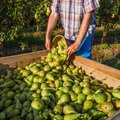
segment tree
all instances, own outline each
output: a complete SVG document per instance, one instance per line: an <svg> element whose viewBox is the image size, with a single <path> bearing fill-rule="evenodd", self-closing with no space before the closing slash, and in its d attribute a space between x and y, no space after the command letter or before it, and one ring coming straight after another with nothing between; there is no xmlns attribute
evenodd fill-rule
<svg viewBox="0 0 120 120"><path fill-rule="evenodd" d="M120 0L102 0L98 1L100 2L100 8L96 11L97 19L99 24L104 27L103 35L101 41L101 43L104 43L105 42L105 38L107 33L110 29L114 29L117 24L120 23L120 8L119 10L120 6Z"/></svg>
<svg viewBox="0 0 120 120"><path fill-rule="evenodd" d="M33 1L29 0L3 0L0 5L0 34L0 44L2 47L3 57L5 54L5 46L4 44L5 40L10 40L16 37L17 39L18 31L24 27L26 27L30 25L30 21L33 19L35 19L34 17L36 10L42 1L43 0L31 0ZM44 16L43 14L45 13L43 13L42 16Z"/></svg>

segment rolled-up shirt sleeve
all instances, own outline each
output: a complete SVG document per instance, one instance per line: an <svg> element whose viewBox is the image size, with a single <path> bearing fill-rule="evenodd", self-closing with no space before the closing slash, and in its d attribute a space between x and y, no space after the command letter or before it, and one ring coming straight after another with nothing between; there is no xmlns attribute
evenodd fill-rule
<svg viewBox="0 0 120 120"><path fill-rule="evenodd" d="M52 0L51 9L52 12L59 13L59 6L60 0Z"/></svg>
<svg viewBox="0 0 120 120"><path fill-rule="evenodd" d="M89 12L94 10L100 6L99 3L99 1L97 0L84 0L84 5L83 3L84 8L83 9L83 13L85 14Z"/></svg>

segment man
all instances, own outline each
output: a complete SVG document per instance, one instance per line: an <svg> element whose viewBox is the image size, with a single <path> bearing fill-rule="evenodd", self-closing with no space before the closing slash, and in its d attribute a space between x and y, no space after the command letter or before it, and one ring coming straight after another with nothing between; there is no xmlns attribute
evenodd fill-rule
<svg viewBox="0 0 120 120"><path fill-rule="evenodd" d="M67 53L70 55L74 53L75 53L78 55L91 59L91 45L93 41L93 36L95 31L96 23L95 13L95 9L99 7L99 3L98 0L53 0L52 3L51 8L52 12L50 15L48 22L45 45L48 50L51 48L51 40L50 38L56 25L59 14L60 16L62 25L65 33L64 37L72 43L73 44L69 46L67 50Z"/></svg>

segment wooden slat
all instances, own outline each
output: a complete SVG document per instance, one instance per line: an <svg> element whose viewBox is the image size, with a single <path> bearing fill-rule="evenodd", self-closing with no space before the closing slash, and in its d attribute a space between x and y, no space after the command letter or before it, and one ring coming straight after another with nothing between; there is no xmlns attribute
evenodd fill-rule
<svg viewBox="0 0 120 120"><path fill-rule="evenodd" d="M5 73L7 69L13 69L17 67L24 67L33 62L41 59L41 58L46 56L48 52L48 51L45 50L43 51L34 52L30 53L24 54L12 56L0 58L0 74Z"/></svg>
<svg viewBox="0 0 120 120"><path fill-rule="evenodd" d="M25 54L17 55L13 56L5 57L0 58L0 63L2 64L6 63L4 64L9 63L10 63L13 62L11 63L18 61L23 61L25 59L29 59L27 60L31 59L35 59L42 56L46 56L48 52L49 51L44 50L42 51L34 52Z"/></svg>
<svg viewBox="0 0 120 120"><path fill-rule="evenodd" d="M71 62L72 60L74 64L79 65L79 63L81 63L94 69L106 74L110 75L112 77L116 78L120 80L120 70L115 69L107 66L99 63L92 60L90 60L80 56L76 56L75 55L71 56Z"/></svg>

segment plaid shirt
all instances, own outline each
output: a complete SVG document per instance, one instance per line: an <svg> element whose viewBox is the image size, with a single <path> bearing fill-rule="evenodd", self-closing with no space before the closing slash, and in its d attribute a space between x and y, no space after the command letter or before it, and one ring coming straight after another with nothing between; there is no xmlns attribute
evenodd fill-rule
<svg viewBox="0 0 120 120"><path fill-rule="evenodd" d="M55 12L60 14L62 24L65 34L65 38L71 40L75 40L78 34L82 20L83 20L84 14L85 14L93 10L94 10L99 7L99 3L98 0L52 0L52 3L51 8L52 12ZM95 13L93 13L93 18L91 24L89 26L86 36L88 36L94 34L95 28L96 26L96 22Z"/></svg>

